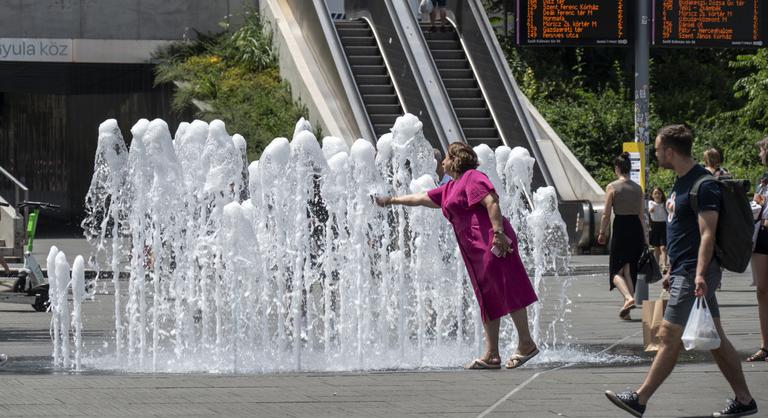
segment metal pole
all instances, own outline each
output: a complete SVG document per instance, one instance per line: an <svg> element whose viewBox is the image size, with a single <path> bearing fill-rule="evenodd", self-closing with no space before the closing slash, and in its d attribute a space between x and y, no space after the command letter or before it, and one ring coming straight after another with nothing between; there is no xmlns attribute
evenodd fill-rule
<svg viewBox="0 0 768 418"><path fill-rule="evenodd" d="M649 132L648 128L649 114L649 58L650 36L650 0L637 0L637 17L634 46L635 64L634 84L635 114L634 132L635 132L634 142L643 142L645 145L645 167L643 187L645 189L648 182L649 168L648 170L649 142Z"/></svg>

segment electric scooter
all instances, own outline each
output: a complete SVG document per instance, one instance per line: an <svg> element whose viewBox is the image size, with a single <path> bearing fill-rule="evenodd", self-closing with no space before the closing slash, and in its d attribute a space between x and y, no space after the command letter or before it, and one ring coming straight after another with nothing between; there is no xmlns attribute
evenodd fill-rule
<svg viewBox="0 0 768 418"><path fill-rule="evenodd" d="M20 211L29 210L26 230L27 242L25 247L23 268L19 269L10 291L0 291L0 303L11 303L30 304L38 312L43 312L47 310L49 303L49 283L40 266L32 253L34 240L40 209L48 209L57 210L61 206L50 203L25 201L17 205Z"/></svg>

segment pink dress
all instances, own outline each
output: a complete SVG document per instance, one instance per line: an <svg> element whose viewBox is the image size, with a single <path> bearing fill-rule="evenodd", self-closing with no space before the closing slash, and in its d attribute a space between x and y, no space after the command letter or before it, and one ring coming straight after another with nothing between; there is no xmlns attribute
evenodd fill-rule
<svg viewBox="0 0 768 418"><path fill-rule="evenodd" d="M491 252L493 237L493 229L486 207L480 203L487 194L496 191L487 176L482 172L475 170L468 170L457 180L453 180L428 192L429 198L442 208L442 212L452 225L480 307L483 322L494 320L514 311L524 308L538 300L519 255L517 237L508 220L504 218L504 231L512 241L511 247L513 252L502 258L496 256Z"/></svg>

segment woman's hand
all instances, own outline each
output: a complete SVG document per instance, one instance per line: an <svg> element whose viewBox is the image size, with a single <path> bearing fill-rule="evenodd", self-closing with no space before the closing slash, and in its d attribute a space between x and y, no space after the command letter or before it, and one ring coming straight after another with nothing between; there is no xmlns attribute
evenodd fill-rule
<svg viewBox="0 0 768 418"><path fill-rule="evenodd" d="M391 203L392 197L390 196L375 196L374 199L376 204L381 207L385 207L389 205Z"/></svg>
<svg viewBox="0 0 768 418"><path fill-rule="evenodd" d="M507 238L503 231L494 231L493 242L493 247L497 248L499 252L499 257L504 257L508 254L512 252L511 245L510 247L510 242Z"/></svg>
<svg viewBox="0 0 768 418"><path fill-rule="evenodd" d="M597 241L599 245L606 245L606 237L604 233L602 232L600 232L597 238Z"/></svg>

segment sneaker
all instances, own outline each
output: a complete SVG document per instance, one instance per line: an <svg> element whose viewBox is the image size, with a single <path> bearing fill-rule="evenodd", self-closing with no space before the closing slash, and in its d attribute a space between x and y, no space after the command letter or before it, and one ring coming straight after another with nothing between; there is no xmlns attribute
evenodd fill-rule
<svg viewBox="0 0 768 418"><path fill-rule="evenodd" d="M5 354L0 353L0 367L4 366L6 363L8 359L7 355Z"/></svg>
<svg viewBox="0 0 768 418"><path fill-rule="evenodd" d="M642 417L647 406L639 404L639 397L637 392L629 392L629 391L617 393L610 391L605 392L607 398L617 406L636 417Z"/></svg>
<svg viewBox="0 0 768 418"><path fill-rule="evenodd" d="M714 412L711 417L740 417L754 414L758 412L755 400L754 399L747 405L742 404L742 403L735 399L731 400L729 398L727 405L725 409L719 412Z"/></svg>

